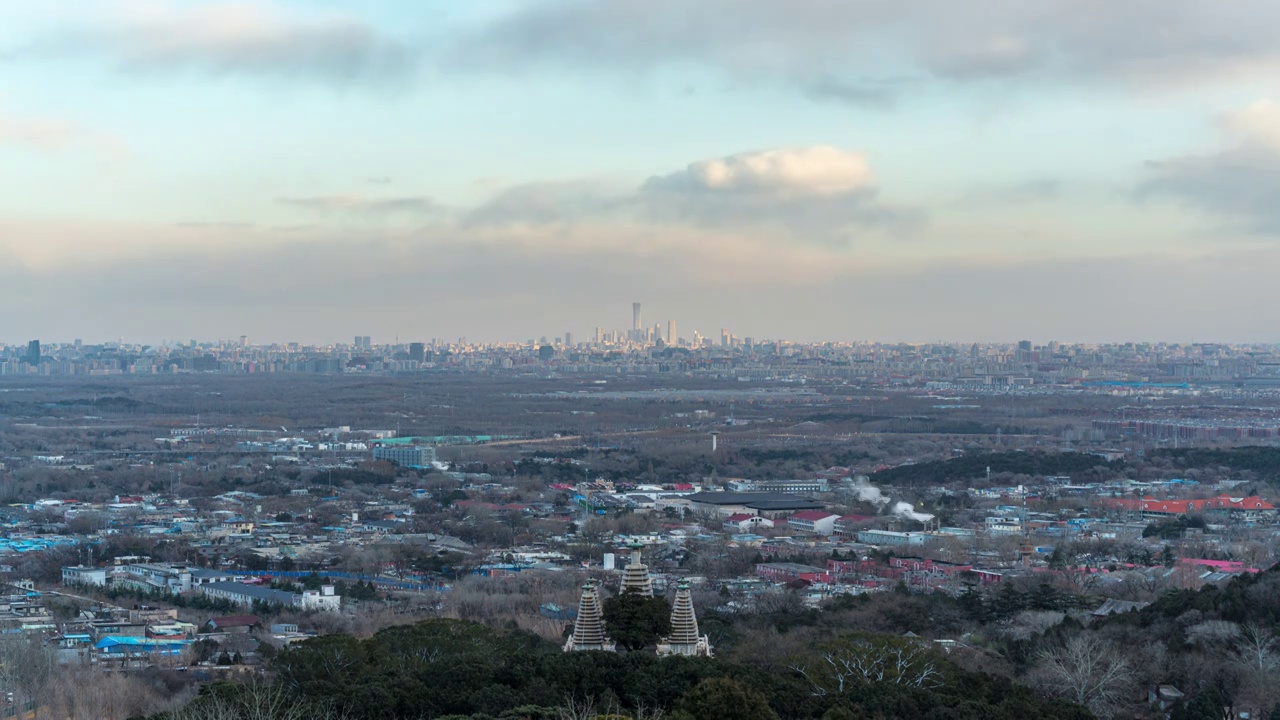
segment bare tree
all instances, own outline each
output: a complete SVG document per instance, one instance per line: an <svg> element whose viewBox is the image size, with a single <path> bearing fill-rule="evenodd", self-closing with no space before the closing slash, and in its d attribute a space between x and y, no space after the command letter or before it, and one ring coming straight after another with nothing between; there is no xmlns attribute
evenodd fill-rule
<svg viewBox="0 0 1280 720"><path fill-rule="evenodd" d="M1046 648L1039 653L1035 678L1038 684L1051 693L1088 707L1096 715L1103 718L1112 717L1128 700L1134 680L1134 672L1131 664L1114 645L1091 634L1080 633L1070 638L1063 644Z"/></svg>
<svg viewBox="0 0 1280 720"><path fill-rule="evenodd" d="M57 660L52 648L46 646L40 637L26 635L0 635L0 685L13 691L15 703L19 705L30 702L36 709L47 703L52 681L58 668Z"/></svg>
<svg viewBox="0 0 1280 720"><path fill-rule="evenodd" d="M172 714L173 720L306 720L317 717L341 719L347 717L348 713L333 705L319 708L314 705L301 703L281 685L256 678L238 687L234 697L215 696L210 698L203 698Z"/></svg>
<svg viewBox="0 0 1280 720"><path fill-rule="evenodd" d="M817 662L791 665L791 669L803 676L809 683L813 696L823 696L841 694L855 686L867 683L884 683L921 688L932 688L942 684L942 677L936 657L930 649L918 643L900 639L855 635L842 638L827 646L819 653Z"/></svg>
<svg viewBox="0 0 1280 720"><path fill-rule="evenodd" d="M1238 637L1237 647L1242 664L1251 670L1262 673L1271 673L1280 667L1280 648L1275 637L1268 629L1254 623L1248 623L1241 628Z"/></svg>

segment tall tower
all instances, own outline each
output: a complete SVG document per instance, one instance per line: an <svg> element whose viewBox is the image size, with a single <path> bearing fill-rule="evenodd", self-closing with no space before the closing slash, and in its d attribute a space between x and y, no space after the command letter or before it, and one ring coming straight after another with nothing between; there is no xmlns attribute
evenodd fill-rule
<svg viewBox="0 0 1280 720"><path fill-rule="evenodd" d="M564 652L570 652L596 650L610 652L616 652L616 644L605 635L600 599L594 581L588 580L582 587L582 593L573 631L563 647Z"/></svg>
<svg viewBox="0 0 1280 720"><path fill-rule="evenodd" d="M640 545L631 545L631 561L624 567L621 592L635 592L646 597L653 597L652 579L649 574L647 566L642 562Z"/></svg>
<svg viewBox="0 0 1280 720"><path fill-rule="evenodd" d="M673 346L677 345L677 339L676 322L673 320L668 320L667 335L666 341L668 345Z"/></svg>
<svg viewBox="0 0 1280 720"><path fill-rule="evenodd" d="M660 642L657 647L657 655L662 656L679 655L709 657L713 655L708 636L700 634L691 598L690 587L687 580L682 579L679 583L670 619L671 627L671 635Z"/></svg>
<svg viewBox="0 0 1280 720"><path fill-rule="evenodd" d="M642 328L641 303L635 301L632 306L633 308L633 331L640 331Z"/></svg>

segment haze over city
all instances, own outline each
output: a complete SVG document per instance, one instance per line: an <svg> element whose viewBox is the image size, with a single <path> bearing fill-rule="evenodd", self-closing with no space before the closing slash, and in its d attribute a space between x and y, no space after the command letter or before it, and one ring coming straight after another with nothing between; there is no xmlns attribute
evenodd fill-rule
<svg viewBox="0 0 1280 720"><path fill-rule="evenodd" d="M885 5L871 1L762 3L653 1L400 2L112 0L90 3L53 0L0 6L0 211L0 301L23 310L6 320L5 337L127 337L141 341L194 336L333 342L357 333L509 340L611 324L601 310L643 298L654 313L709 332L730 324L746 335L809 340L866 340L1274 341L1279 318L1268 289L1278 262L1280 144L1276 78L1280 9L1268 0L1128 2L1118 7L1068 1Z"/></svg>
<svg viewBox="0 0 1280 720"><path fill-rule="evenodd" d="M0 0L0 356L0 720L1280 720L1280 171L1280 0Z"/></svg>

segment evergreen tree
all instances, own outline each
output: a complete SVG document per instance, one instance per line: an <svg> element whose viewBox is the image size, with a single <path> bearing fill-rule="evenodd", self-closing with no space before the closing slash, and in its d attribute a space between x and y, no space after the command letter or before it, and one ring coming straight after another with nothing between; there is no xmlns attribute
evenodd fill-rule
<svg viewBox="0 0 1280 720"><path fill-rule="evenodd" d="M601 608L608 635L626 650L637 650L657 643L661 637L670 633L670 618L671 608L664 598L651 598L629 591L605 600Z"/></svg>
<svg viewBox="0 0 1280 720"><path fill-rule="evenodd" d="M680 697L677 711L673 716L678 720L695 719L700 720L712 718L719 720L778 720L778 716L770 707L764 695L729 678L710 678L703 681Z"/></svg>

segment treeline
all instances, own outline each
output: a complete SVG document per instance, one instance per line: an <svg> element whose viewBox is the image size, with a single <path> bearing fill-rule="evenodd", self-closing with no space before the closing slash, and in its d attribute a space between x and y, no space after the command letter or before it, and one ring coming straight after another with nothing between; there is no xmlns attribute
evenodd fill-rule
<svg viewBox="0 0 1280 720"><path fill-rule="evenodd" d="M786 672L769 672L761 667L714 658L657 658L651 651L624 653L565 653L555 644L518 630L498 630L463 621L432 620L382 631L365 641L337 635L315 638L280 653L273 663L274 679L270 688L223 684L208 686L186 710L157 717L169 720L207 716L212 708L249 709L259 692L288 697L281 706L309 708L319 716L361 718L421 718L481 720L529 718L592 717L744 720L893 718L1002 719L1091 717L1082 706L1041 700L1031 690L999 677L962 670L921 640L863 633L835 634L785 658Z"/></svg>
<svg viewBox="0 0 1280 720"><path fill-rule="evenodd" d="M1040 476L1057 476L1090 473L1106 476L1115 475L1126 467L1123 461L1107 461L1091 454L1079 453L1006 452L969 454L955 458L901 466L873 473L873 482L888 484L938 484L986 477L988 467L993 475L1001 473Z"/></svg>
<svg viewBox="0 0 1280 720"><path fill-rule="evenodd" d="M1272 484L1280 484L1280 448L1256 446L1246 446L1227 449L1196 448L1162 449L1151 451L1147 457L1154 462L1163 459L1170 461L1178 469L1213 468L1224 467L1237 472L1252 472L1257 474L1258 478Z"/></svg>

